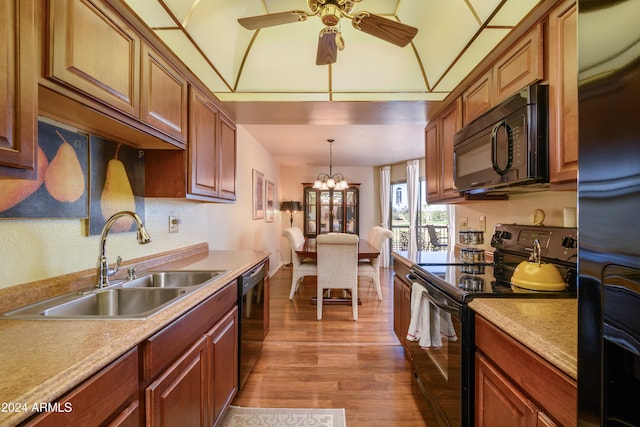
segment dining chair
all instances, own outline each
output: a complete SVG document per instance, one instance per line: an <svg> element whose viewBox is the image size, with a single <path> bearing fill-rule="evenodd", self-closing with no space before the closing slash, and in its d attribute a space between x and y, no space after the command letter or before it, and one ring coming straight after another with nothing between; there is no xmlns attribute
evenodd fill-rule
<svg viewBox="0 0 640 427"><path fill-rule="evenodd" d="M370 278L375 289L378 295L378 300L382 300L382 295L380 281L380 256L366 260L361 260L358 264L358 276L362 276ZM391 238L393 234L391 230L378 226L374 226L369 233L367 239L371 245L375 247L379 251L387 240Z"/></svg>
<svg viewBox="0 0 640 427"><path fill-rule="evenodd" d="M429 247L433 250L445 250L449 247L447 243L440 242L437 232L434 225L430 224L426 226L428 231L429 237Z"/></svg>
<svg viewBox="0 0 640 427"><path fill-rule="evenodd" d="M359 239L357 235L344 233L319 234L316 239L317 251L317 320L322 320L323 295L325 289L337 289L350 290L352 303L353 319L357 321L358 315L358 243Z"/></svg>
<svg viewBox="0 0 640 427"><path fill-rule="evenodd" d="M299 227L291 227L283 230L282 235L287 238L291 248L292 270L292 280L289 298L291 301L299 286L299 282L306 276L317 276L317 264L312 260L303 259L294 250L304 242L304 236Z"/></svg>

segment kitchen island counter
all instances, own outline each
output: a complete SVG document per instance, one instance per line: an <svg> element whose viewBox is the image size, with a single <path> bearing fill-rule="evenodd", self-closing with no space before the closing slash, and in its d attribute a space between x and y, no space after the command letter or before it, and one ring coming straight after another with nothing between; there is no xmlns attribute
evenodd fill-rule
<svg viewBox="0 0 640 427"><path fill-rule="evenodd" d="M200 288L178 301L144 320L0 320L0 361L0 405L0 426L13 426L34 414L31 410L42 403L51 402L94 374L124 353L224 287L247 270L268 258L269 252L245 250L241 251L207 251L173 261L154 268L156 270L229 270L211 283Z"/></svg>

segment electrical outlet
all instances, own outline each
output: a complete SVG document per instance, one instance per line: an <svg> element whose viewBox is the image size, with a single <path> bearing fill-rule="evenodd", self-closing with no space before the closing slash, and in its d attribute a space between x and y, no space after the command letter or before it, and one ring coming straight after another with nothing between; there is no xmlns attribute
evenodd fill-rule
<svg viewBox="0 0 640 427"><path fill-rule="evenodd" d="M468 227L468 218L466 217L461 217L459 220L459 224L461 228L465 228Z"/></svg>
<svg viewBox="0 0 640 427"><path fill-rule="evenodd" d="M178 233L179 231L180 218L177 216L169 216L169 233Z"/></svg>
<svg viewBox="0 0 640 427"><path fill-rule="evenodd" d="M481 215L479 218L479 230L484 232L485 230L486 232L486 217L485 215Z"/></svg>

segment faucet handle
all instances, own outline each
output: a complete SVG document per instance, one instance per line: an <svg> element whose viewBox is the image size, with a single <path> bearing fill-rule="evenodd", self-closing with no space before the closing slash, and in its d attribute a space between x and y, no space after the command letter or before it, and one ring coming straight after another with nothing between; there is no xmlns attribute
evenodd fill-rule
<svg viewBox="0 0 640 427"><path fill-rule="evenodd" d="M107 274L107 276L111 276L115 275L118 271L121 264L122 260L121 256L118 256L116 260L116 265L115 269L108 269Z"/></svg>
<svg viewBox="0 0 640 427"><path fill-rule="evenodd" d="M131 266L126 270L128 271L127 280L131 280L136 279L136 268L135 266Z"/></svg>

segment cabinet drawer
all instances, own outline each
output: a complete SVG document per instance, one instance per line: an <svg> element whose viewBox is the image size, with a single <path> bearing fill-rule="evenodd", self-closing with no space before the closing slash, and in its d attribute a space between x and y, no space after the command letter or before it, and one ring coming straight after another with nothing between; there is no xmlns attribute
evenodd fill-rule
<svg viewBox="0 0 640 427"><path fill-rule="evenodd" d="M141 345L143 373L143 381L150 381L172 362L182 354L230 310L237 302L238 295L237 286L237 281L233 281L219 291L179 318L162 330L146 340Z"/></svg>
<svg viewBox="0 0 640 427"><path fill-rule="evenodd" d="M23 425L40 427L51 426L75 426L106 425L111 421L116 425L128 425L121 423L126 419L133 421L130 425L137 425L138 403L137 397L138 389L138 350L134 348L57 401L60 412L54 411L38 415Z"/></svg>

